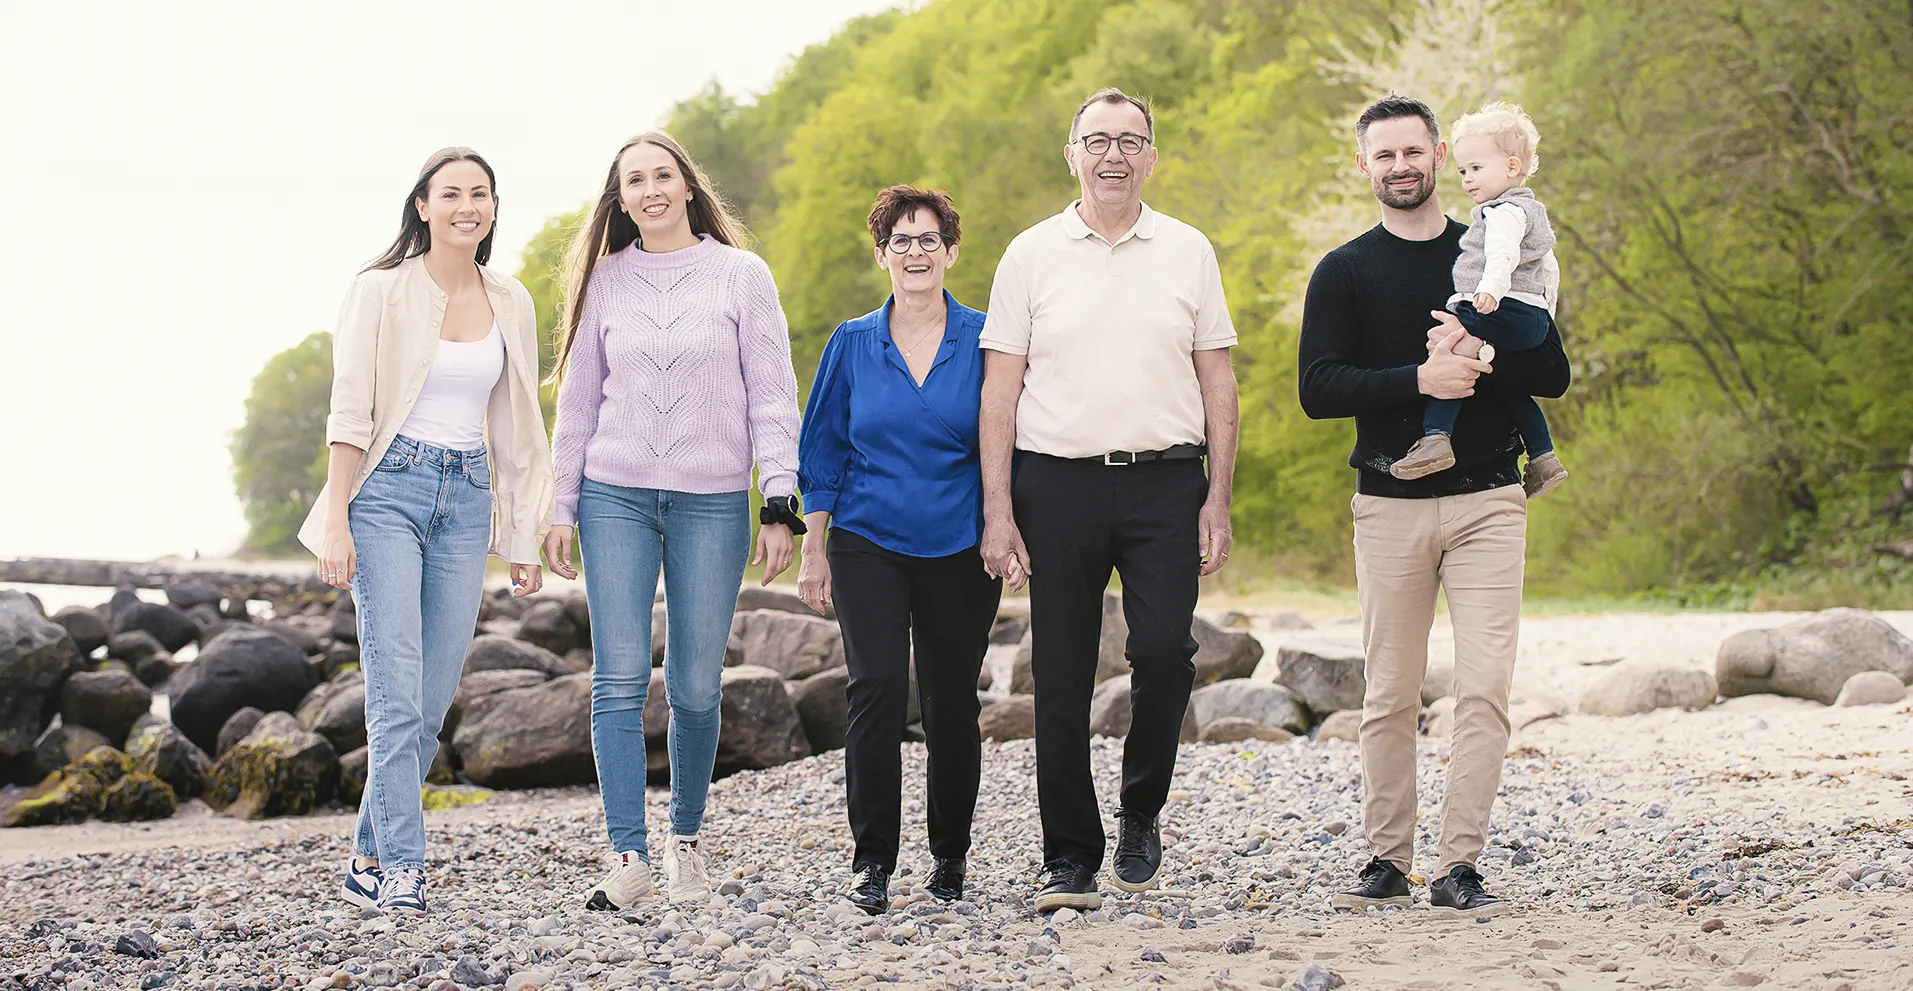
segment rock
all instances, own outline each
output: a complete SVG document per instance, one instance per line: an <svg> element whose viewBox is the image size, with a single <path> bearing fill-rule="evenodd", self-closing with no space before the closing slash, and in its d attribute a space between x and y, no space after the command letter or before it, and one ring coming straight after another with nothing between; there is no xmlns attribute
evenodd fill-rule
<svg viewBox="0 0 1913 991"><path fill-rule="evenodd" d="M216 738L216 748L213 752L214 758L222 756L249 734L265 714L261 709L248 706L237 711L223 724Z"/></svg>
<svg viewBox="0 0 1913 991"><path fill-rule="evenodd" d="M581 644L582 638L578 629L566 612L564 603L554 598L541 598L525 610L518 635L519 639L536 645L560 657Z"/></svg>
<svg viewBox="0 0 1913 991"><path fill-rule="evenodd" d="M739 613L766 609L786 612L814 618L818 615L796 595L791 593L755 585L747 585L740 590L735 609ZM834 610L829 610L824 618L834 620Z"/></svg>
<svg viewBox="0 0 1913 991"><path fill-rule="evenodd" d="M588 598L580 591L565 597L563 601L566 615L571 621L574 628L577 632L579 647L589 647L592 642Z"/></svg>
<svg viewBox="0 0 1913 991"><path fill-rule="evenodd" d="M141 661L154 656L168 653L161 643L150 633L144 630L132 630L126 632L114 634L108 639L108 656L136 665Z"/></svg>
<svg viewBox="0 0 1913 991"><path fill-rule="evenodd" d="M155 689L167 684L182 666L169 653L159 652L137 662L133 668L134 675L143 684Z"/></svg>
<svg viewBox="0 0 1913 991"><path fill-rule="evenodd" d="M1291 991L1330 991L1344 986L1345 981L1339 974L1318 963L1312 963L1299 975L1294 979L1290 986Z"/></svg>
<svg viewBox="0 0 1913 991"><path fill-rule="evenodd" d="M848 669L840 667L824 671L792 684L791 691L812 752L819 753L841 749L845 746L848 717L847 687L849 678Z"/></svg>
<svg viewBox="0 0 1913 991"><path fill-rule="evenodd" d="M36 743L58 709L62 688L69 677L83 669L84 659L66 628L42 616L31 597L18 591L0 590L0 769L9 766L33 753Z"/></svg>
<svg viewBox="0 0 1913 991"><path fill-rule="evenodd" d="M367 745L367 736L365 706L366 694L362 679L347 683L329 682L315 687L294 713L301 727L324 736L336 752L345 753Z"/></svg>
<svg viewBox="0 0 1913 991"><path fill-rule="evenodd" d="M61 719L63 724L89 727L99 732L115 747L123 746L134 723L151 709L153 692L137 678L126 671L105 670L73 674L66 682L61 691Z"/></svg>
<svg viewBox="0 0 1913 991"><path fill-rule="evenodd" d="M1133 716L1133 705L1131 691L1131 675L1123 674L1106 680L1096 686L1092 695L1090 710L1090 734L1108 737L1126 737L1130 730Z"/></svg>
<svg viewBox="0 0 1913 991"><path fill-rule="evenodd" d="M1292 734L1305 734L1310 723L1309 712L1297 695L1283 686L1236 679L1198 688L1191 694L1190 703L1196 724L1206 730L1211 722L1226 717L1244 718L1262 726L1282 728Z"/></svg>
<svg viewBox="0 0 1913 991"><path fill-rule="evenodd" d="M778 670L748 664L723 669L721 728L717 754L717 774L722 775L744 769L759 769L780 765L812 754L798 710ZM768 615L769 610L755 615Z"/></svg>
<svg viewBox="0 0 1913 991"><path fill-rule="evenodd" d="M115 953L149 959L157 959L160 955L160 950L156 941L147 933L136 929L118 937L113 949Z"/></svg>
<svg viewBox="0 0 1913 991"><path fill-rule="evenodd" d="M990 645L1015 645L1022 642L1029 629L1029 621L1027 617L1019 616L1000 617L994 622L989 638Z"/></svg>
<svg viewBox="0 0 1913 991"><path fill-rule="evenodd" d="M1216 626L1226 629L1250 629L1253 625L1253 620L1251 616L1239 610L1229 609L1220 614L1215 621Z"/></svg>
<svg viewBox="0 0 1913 991"><path fill-rule="evenodd" d="M166 782L178 800L183 801L198 797L202 792L213 762L207 754L189 740L169 721L154 718L143 721L132 730L127 741L126 752L134 762L136 769Z"/></svg>
<svg viewBox="0 0 1913 991"><path fill-rule="evenodd" d="M170 816L177 806L169 787L151 775L140 773L127 755L109 747L98 747L44 780L0 817L0 826L12 827L78 823L95 816L124 822Z"/></svg>
<svg viewBox="0 0 1913 991"><path fill-rule="evenodd" d="M350 593L337 596L329 613L327 634L332 640L354 644L358 643L358 628L356 612L356 601Z"/></svg>
<svg viewBox="0 0 1913 991"><path fill-rule="evenodd" d="M1203 742L1218 743L1256 740L1274 742L1287 742L1297 735L1281 727L1264 725L1253 719L1231 716L1215 718L1201 728L1199 739Z"/></svg>
<svg viewBox="0 0 1913 991"><path fill-rule="evenodd" d="M1130 666L1126 656L1126 645L1128 637L1128 627L1119 594L1105 592L1104 596L1102 624L1096 680L1098 684L1113 677L1129 673Z"/></svg>
<svg viewBox="0 0 1913 991"><path fill-rule="evenodd" d="M468 650L461 678L480 672L502 670L528 670L539 671L552 678L575 674L558 654L526 641L488 634L476 637Z"/></svg>
<svg viewBox="0 0 1913 991"><path fill-rule="evenodd" d="M455 752L448 743L441 741L426 774L426 783L443 787L455 785L459 769Z"/></svg>
<svg viewBox="0 0 1913 991"><path fill-rule="evenodd" d="M184 609L188 618L192 620L200 633L199 639L203 641L209 639L232 623L221 615L215 605L198 604Z"/></svg>
<svg viewBox="0 0 1913 991"><path fill-rule="evenodd" d="M1863 671L1886 671L1904 684L1913 680L1913 642L1885 621L1864 610L1836 607L1779 628L1745 631L1728 636L1719 647L1715 669L1721 695L1729 697L1767 693L1811 699L1830 705L1837 701L1839 691L1850 677Z"/></svg>
<svg viewBox="0 0 1913 991"><path fill-rule="evenodd" d="M1034 693L1033 666L1033 632L1026 632L1023 638L1017 646L1011 665L1007 689L1010 693L1016 695L1026 695ZM1109 679L1098 679L1100 683Z"/></svg>
<svg viewBox="0 0 1913 991"><path fill-rule="evenodd" d="M233 714L248 706L267 712L294 710L318 681L318 673L288 641L260 627L241 626L229 630L203 646L196 660L178 673L174 680L171 702L171 719L201 750L216 751L221 729Z"/></svg>
<svg viewBox="0 0 1913 991"><path fill-rule="evenodd" d="M1238 955L1250 952L1255 946L1255 937L1249 932L1240 932L1226 939L1221 945L1220 949L1224 954Z"/></svg>
<svg viewBox="0 0 1913 991"><path fill-rule="evenodd" d="M1362 708L1365 693L1364 654L1360 644L1323 636L1308 636L1295 639L1279 648L1277 656L1277 681L1289 687L1313 712L1329 712Z"/></svg>
<svg viewBox="0 0 1913 991"><path fill-rule="evenodd" d="M769 668L787 679L803 679L825 670L845 666L845 657L841 632L836 623L816 616L771 609L738 613L733 620L731 633L743 643L743 664Z"/></svg>
<svg viewBox="0 0 1913 991"><path fill-rule="evenodd" d="M122 776L108 787L102 797L99 817L107 821L120 822L148 821L170 817L177 809L177 797L166 783L151 774L136 771Z"/></svg>
<svg viewBox="0 0 1913 991"><path fill-rule="evenodd" d="M581 673L590 671L594 666L595 661L592 649L585 647L575 647L564 655L563 660L572 673Z"/></svg>
<svg viewBox="0 0 1913 991"><path fill-rule="evenodd" d="M1363 716L1362 711L1358 710L1344 710L1333 713L1323 720L1316 732L1316 740L1342 740L1352 743L1359 743L1359 731Z"/></svg>
<svg viewBox="0 0 1913 991"><path fill-rule="evenodd" d="M325 645L323 652L323 663L321 667L321 677L329 681L343 671L359 668L361 657L359 644L335 640Z"/></svg>
<svg viewBox="0 0 1913 991"><path fill-rule="evenodd" d="M369 768L369 748L361 747L340 757L340 774L337 793L340 802L348 806L356 807L360 804L367 779Z"/></svg>
<svg viewBox="0 0 1913 991"><path fill-rule="evenodd" d="M252 819L284 815L305 815L335 795L340 772L338 753L323 736L303 728L292 714L277 710L263 717L247 736L218 759L208 775L205 800L213 808L233 816Z"/></svg>
<svg viewBox="0 0 1913 991"><path fill-rule="evenodd" d="M1192 622L1192 633L1200 647L1193 661L1196 667L1195 685L1202 686L1225 680L1247 678L1252 674L1264 655L1264 649L1254 636L1246 632L1226 630L1198 617Z"/></svg>
<svg viewBox="0 0 1913 991"><path fill-rule="evenodd" d="M671 716L667 698L664 674L661 667L654 667L649 685L642 720L646 740L647 774L649 782L656 784L669 784L670 758L668 735Z"/></svg>
<svg viewBox="0 0 1913 991"><path fill-rule="evenodd" d="M90 655L107 644L111 636L110 631L105 620L97 610L87 607L75 605L61 609L51 617L52 621L63 627L74 641L81 654Z"/></svg>
<svg viewBox="0 0 1913 991"><path fill-rule="evenodd" d="M274 620L261 627L291 644L302 654L308 655L322 652L321 641L329 637L331 626L330 616L322 615L298 615Z"/></svg>
<svg viewBox="0 0 1913 991"><path fill-rule="evenodd" d="M1451 662L1429 660L1422 683L1421 696L1423 706L1432 705L1436 700L1453 694L1454 669Z"/></svg>
<svg viewBox="0 0 1913 991"><path fill-rule="evenodd" d="M1906 697L1906 688L1896 677L1886 671L1865 671L1853 675L1845 682L1836 698L1835 705L1843 707L1878 704L1897 704Z"/></svg>
<svg viewBox="0 0 1913 991"><path fill-rule="evenodd" d="M126 609L138 604L142 601L134 589L129 586L118 587L107 603L100 607L100 612L108 621L110 628L114 619L122 609Z"/></svg>
<svg viewBox="0 0 1913 991"><path fill-rule="evenodd" d="M461 680L438 736L443 741L451 741L466 709L477 699L503 691L533 687L550 680L550 675L543 671L528 669L484 670L464 676Z"/></svg>
<svg viewBox="0 0 1913 991"><path fill-rule="evenodd" d="M219 606L224 598L220 590L208 582L198 581L190 581L169 587L165 591L166 600L171 604L183 610L202 605Z"/></svg>
<svg viewBox="0 0 1913 991"><path fill-rule="evenodd" d="M1580 699L1578 709L1583 714L1601 716L1622 716L1653 711L1662 708L1702 709L1712 704L1717 694L1717 688L1713 675L1702 669L1681 665L1629 660L1612 667L1584 691Z"/></svg>
<svg viewBox="0 0 1913 991"><path fill-rule="evenodd" d="M591 736L591 675L571 674L531 687L503 690L474 699L466 708L452 740L467 779L491 788L555 787L596 782Z"/></svg>
<svg viewBox="0 0 1913 991"><path fill-rule="evenodd" d="M1448 696L1437 700L1428 706L1423 715L1420 728L1421 733L1435 739L1447 740L1451 737L1454 725L1455 698Z"/></svg>
<svg viewBox="0 0 1913 991"><path fill-rule="evenodd" d="M1035 734L1034 695L1013 695L982 711L979 720L979 733L982 739L1003 741L1033 739Z"/></svg>
<svg viewBox="0 0 1913 991"><path fill-rule="evenodd" d="M467 954L461 957L453 967L451 973L451 979L461 985L472 987L483 987L501 984L503 980L496 976L485 968L482 961L476 956Z"/></svg>
<svg viewBox="0 0 1913 991"><path fill-rule="evenodd" d="M169 652L176 652L199 639L200 628L184 611L173 605L140 601L114 611L112 629L115 634L136 630L148 632Z"/></svg>
<svg viewBox="0 0 1913 991"><path fill-rule="evenodd" d="M98 747L111 747L112 743L102 733L84 726L69 726L64 723L60 726L48 729L37 742L32 755L32 777L37 782L52 774Z"/></svg>

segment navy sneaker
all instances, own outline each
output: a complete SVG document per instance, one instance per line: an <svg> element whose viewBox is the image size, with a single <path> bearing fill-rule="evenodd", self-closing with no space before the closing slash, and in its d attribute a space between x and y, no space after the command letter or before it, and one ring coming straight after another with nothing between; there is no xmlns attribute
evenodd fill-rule
<svg viewBox="0 0 1913 991"><path fill-rule="evenodd" d="M362 869L358 866L360 857L349 858L341 893L348 902L361 909L377 907L382 877L381 867L374 865Z"/></svg>

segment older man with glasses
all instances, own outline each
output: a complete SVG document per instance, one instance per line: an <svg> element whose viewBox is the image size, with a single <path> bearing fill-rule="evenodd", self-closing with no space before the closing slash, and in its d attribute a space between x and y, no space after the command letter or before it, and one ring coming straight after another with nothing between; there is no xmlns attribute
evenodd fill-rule
<svg viewBox="0 0 1913 991"><path fill-rule="evenodd" d="M1237 396L1229 349L1236 343L1214 251L1201 231L1149 209L1140 193L1157 160L1151 112L1142 102L1112 88L1091 95L1074 114L1064 158L1081 185L1082 198L1016 237L999 263L980 346L987 351L980 423L984 497L984 566L1016 588L1031 582L1037 769L1045 864L1034 907L1040 912L1100 907L1096 878L1107 843L1088 758L1089 710L1097 675L1104 593L1113 570L1122 580L1134 721L1125 746L1113 883L1128 893L1154 888L1162 861L1158 816L1170 787L1198 649L1190 630L1201 576L1215 573L1228 557L1230 501L1237 426Z"/></svg>

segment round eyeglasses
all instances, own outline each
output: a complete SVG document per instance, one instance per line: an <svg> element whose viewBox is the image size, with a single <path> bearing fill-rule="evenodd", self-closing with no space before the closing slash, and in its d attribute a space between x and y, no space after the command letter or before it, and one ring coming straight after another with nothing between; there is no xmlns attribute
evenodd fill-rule
<svg viewBox="0 0 1913 991"><path fill-rule="evenodd" d="M913 244L919 246L923 253L935 253L946 243L938 232L928 231L916 236L900 233L893 234L886 241L889 251L896 254L908 254Z"/></svg>
<svg viewBox="0 0 1913 991"><path fill-rule="evenodd" d="M1125 132L1113 137L1104 133L1096 132L1083 135L1078 138L1085 151L1092 155L1102 155L1108 151L1112 143L1125 155L1139 155L1150 142L1148 137L1130 132Z"/></svg>

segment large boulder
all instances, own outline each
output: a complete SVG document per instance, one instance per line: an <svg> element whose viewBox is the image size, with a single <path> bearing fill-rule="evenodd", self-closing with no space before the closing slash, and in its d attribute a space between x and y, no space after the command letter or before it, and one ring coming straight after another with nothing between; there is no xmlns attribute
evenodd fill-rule
<svg viewBox="0 0 1913 991"><path fill-rule="evenodd" d="M26 796L7 810L0 826L32 826L82 822L91 817L119 821L136 821L169 817L178 804L168 785L151 775L138 771L130 757L109 747L98 747L45 779Z"/></svg>
<svg viewBox="0 0 1913 991"><path fill-rule="evenodd" d="M1324 718L1317 728L1315 737L1318 741L1341 740L1351 743L1359 743L1360 726L1363 720L1363 712L1359 710L1342 710L1331 714Z"/></svg>
<svg viewBox="0 0 1913 991"><path fill-rule="evenodd" d="M366 693L362 678L349 671L338 680L321 684L311 691L296 710L295 715L301 727L325 737L337 753L345 753L367 745L367 733L365 707Z"/></svg>
<svg viewBox="0 0 1913 991"><path fill-rule="evenodd" d="M207 776L205 799L212 808L236 817L252 819L286 815L305 815L335 796L340 772L338 752L320 734L301 728L296 718L286 711L267 713L244 739L217 760Z"/></svg>
<svg viewBox="0 0 1913 991"><path fill-rule="evenodd" d="M150 633L144 630L130 630L109 636L108 647L108 656L135 665L151 657L169 653L159 641Z"/></svg>
<svg viewBox="0 0 1913 991"><path fill-rule="evenodd" d="M51 618L56 623L65 628L82 654L90 655L107 644L111 634L105 619L96 609L75 605L58 610Z"/></svg>
<svg viewBox="0 0 1913 991"><path fill-rule="evenodd" d="M1034 694L1033 664L1034 632L1027 629L1020 642L1016 645L1009 670L1007 689L1010 694L1017 695ZM1105 682L1109 679L1099 679L1099 683Z"/></svg>
<svg viewBox="0 0 1913 991"><path fill-rule="evenodd" d="M1033 739L1035 734L1034 695L1010 695L983 709L979 717L979 734L982 739L1001 741Z"/></svg>
<svg viewBox="0 0 1913 991"><path fill-rule="evenodd" d="M141 683L155 690L166 685L182 666L171 654L160 652L147 657L135 663L132 670Z"/></svg>
<svg viewBox="0 0 1913 991"><path fill-rule="evenodd" d="M248 706L242 708L229 717L218 732L215 750L210 753L216 758L222 756L244 739L265 716L265 712L255 707Z"/></svg>
<svg viewBox="0 0 1913 991"><path fill-rule="evenodd" d="M356 599L351 595L339 595L329 612L327 634L331 640L358 644L358 631L356 611Z"/></svg>
<svg viewBox="0 0 1913 991"><path fill-rule="evenodd" d="M37 742L32 755L32 772L35 781L41 780L95 749L101 747L111 747L112 743L102 733L84 726L68 725L61 725L48 729Z"/></svg>
<svg viewBox="0 0 1913 991"><path fill-rule="evenodd" d="M220 590L207 581L190 581L169 587L164 591L169 604L184 610L189 610L196 606L208 605L217 608L224 598Z"/></svg>
<svg viewBox="0 0 1913 991"><path fill-rule="evenodd" d="M1863 609L1835 608L1778 628L1745 631L1728 636L1718 649L1716 673L1720 694L1729 697L1768 693L1816 700L1831 706L1848 678L1863 671L1886 671L1904 684L1913 680L1913 641L1886 622Z"/></svg>
<svg viewBox="0 0 1913 991"><path fill-rule="evenodd" d="M168 652L176 652L199 639L200 627L182 609L169 604L140 601L114 611L112 631L117 634L135 630L149 632Z"/></svg>
<svg viewBox="0 0 1913 991"><path fill-rule="evenodd" d="M1582 714L1615 717L1649 712L1663 708L1702 709L1712 704L1718 694L1714 675L1703 669L1674 664L1661 664L1639 661L1626 661L1613 667L1582 693L1578 708Z"/></svg>
<svg viewBox="0 0 1913 991"><path fill-rule="evenodd" d="M264 623L263 628L294 646L303 655L322 653L324 641L329 637L331 626L330 617L325 615L294 615Z"/></svg>
<svg viewBox="0 0 1913 991"><path fill-rule="evenodd" d="M735 614L731 633L743 643L743 664L766 667L789 679L807 678L821 671L845 666L845 656L841 632L836 623L815 616L773 609L761 609Z"/></svg>
<svg viewBox="0 0 1913 991"><path fill-rule="evenodd" d="M1129 673L1130 665L1126 657L1126 647L1129 630L1119 594L1106 592L1104 596L1102 626L1096 682L1100 683L1118 675Z"/></svg>
<svg viewBox="0 0 1913 991"><path fill-rule="evenodd" d="M343 755L340 759L340 776L337 793L340 803L355 807L360 806L369 771L369 748L362 747Z"/></svg>
<svg viewBox="0 0 1913 991"><path fill-rule="evenodd" d="M1202 743L1231 743L1251 741L1284 742L1294 739L1296 735L1281 727L1266 725L1254 719L1235 716L1225 716L1213 720L1203 727L1199 737Z"/></svg>
<svg viewBox="0 0 1913 991"><path fill-rule="evenodd" d="M14 765L33 752L37 741L58 709L61 690L69 677L83 669L84 657L64 627L42 616L34 600L25 593L0 590L0 769Z"/></svg>
<svg viewBox="0 0 1913 991"><path fill-rule="evenodd" d="M596 779L591 733L591 674L571 674L531 687L500 691L473 700L465 710L452 742L468 779L485 787L504 788L551 787L593 783Z"/></svg>
<svg viewBox="0 0 1913 991"><path fill-rule="evenodd" d="M211 753L217 749L220 730L234 713L248 706L267 712L294 710L318 681L318 673L294 645L268 630L248 625L232 628L203 646L196 660L183 668L174 679L171 701L171 719L194 744Z"/></svg>
<svg viewBox="0 0 1913 991"><path fill-rule="evenodd" d="M178 800L184 801L200 795L213 765L211 758L189 740L170 722L155 718L144 720L132 730L127 742L126 751L138 770L166 782Z"/></svg>
<svg viewBox="0 0 1913 991"><path fill-rule="evenodd" d="M1230 717L1249 719L1263 726L1276 727L1297 735L1306 733L1311 721L1308 708L1297 694L1282 686L1236 679L1198 688L1190 696L1190 706L1198 726L1206 729L1215 720Z"/></svg>
<svg viewBox="0 0 1913 991"><path fill-rule="evenodd" d="M1265 653L1261 644L1251 633L1224 629L1199 617L1192 622L1192 633L1200 648L1193 660L1196 667L1195 685L1201 686L1225 680L1246 678L1252 675Z"/></svg>
<svg viewBox="0 0 1913 991"><path fill-rule="evenodd" d="M63 724L89 727L104 735L113 746L122 748L134 723L151 710L153 692L131 673L119 669L74 673L62 687L60 712Z"/></svg>
<svg viewBox="0 0 1913 991"><path fill-rule="evenodd" d="M1277 681L1286 686L1302 699L1311 711L1325 713L1362 708L1366 689L1364 651L1359 643L1330 637L1303 636L1283 645L1277 652Z"/></svg>
<svg viewBox="0 0 1913 991"><path fill-rule="evenodd" d="M998 617L994 622L988 641L993 645L1016 645L1022 642L1029 629L1029 619L1025 616Z"/></svg>
<svg viewBox="0 0 1913 991"><path fill-rule="evenodd" d="M748 664L723 669L721 727L716 760L719 777L740 770L774 767L812 754L800 715L779 670Z"/></svg>
<svg viewBox="0 0 1913 991"><path fill-rule="evenodd" d="M1124 674L1109 679L1096 686L1091 701L1090 730L1091 734L1111 737L1126 737L1131 730L1133 719L1132 674ZM1180 736L1185 742L1198 739L1199 728L1195 721L1194 707L1185 707Z"/></svg>
<svg viewBox="0 0 1913 991"><path fill-rule="evenodd" d="M564 610L577 632L579 639L578 647L589 647L591 643L591 626L588 599L583 593L577 593L564 599Z"/></svg>
<svg viewBox="0 0 1913 991"><path fill-rule="evenodd" d="M491 634L476 637L468 649L461 678L483 671L510 670L534 670L555 678L574 673L561 656L527 641Z"/></svg>
<svg viewBox="0 0 1913 991"><path fill-rule="evenodd" d="M466 710L477 699L503 691L534 687L550 680L551 676L543 671L527 669L505 669L484 671L466 675L460 682L438 736L441 741L452 740Z"/></svg>
<svg viewBox="0 0 1913 991"><path fill-rule="evenodd" d="M560 657L585 642L576 625L567 613L565 603L557 598L541 598L529 606L524 612L518 633L520 639L543 648Z"/></svg>
<svg viewBox="0 0 1913 991"><path fill-rule="evenodd" d="M791 684L790 688L812 752L819 753L845 748L849 707L847 693L849 673L847 668L839 667L821 672Z"/></svg>

